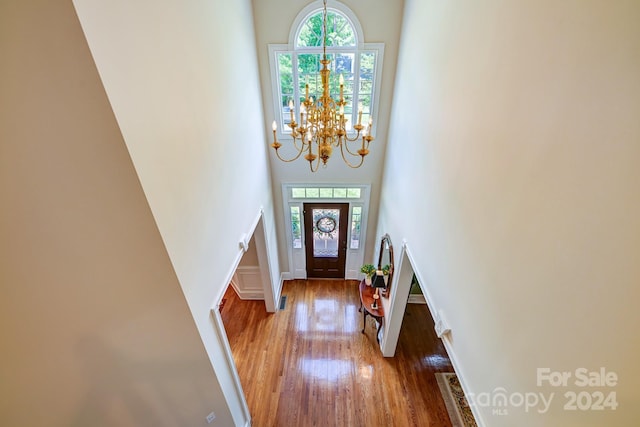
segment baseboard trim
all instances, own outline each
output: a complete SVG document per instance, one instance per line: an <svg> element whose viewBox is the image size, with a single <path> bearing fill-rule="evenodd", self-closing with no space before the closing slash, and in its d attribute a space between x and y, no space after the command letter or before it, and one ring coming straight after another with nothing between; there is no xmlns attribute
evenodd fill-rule
<svg viewBox="0 0 640 427"><path fill-rule="evenodd" d="M450 340L449 335L445 335L442 339L446 349L448 355L461 386L466 396L470 396L470 392L469 388L466 384L463 373L461 367ZM472 412L478 427L483 427L487 425L484 421L478 405L471 405L470 408Z"/></svg>
<svg viewBox="0 0 640 427"><path fill-rule="evenodd" d="M420 294L410 294L408 299L408 303L415 304L422 304L426 305L427 303L425 298L424 295Z"/></svg>

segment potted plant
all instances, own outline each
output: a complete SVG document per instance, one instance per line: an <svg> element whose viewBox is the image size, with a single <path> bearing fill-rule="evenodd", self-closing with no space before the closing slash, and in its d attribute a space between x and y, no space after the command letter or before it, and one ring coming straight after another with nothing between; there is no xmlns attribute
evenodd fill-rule
<svg viewBox="0 0 640 427"><path fill-rule="evenodd" d="M391 265L389 264L387 264L382 267L382 272L384 277L385 285L389 284L388 283L389 275L391 271Z"/></svg>
<svg viewBox="0 0 640 427"><path fill-rule="evenodd" d="M361 267L360 271L365 274L365 281L367 285L371 285L372 276L374 275L376 270L373 264L365 264Z"/></svg>

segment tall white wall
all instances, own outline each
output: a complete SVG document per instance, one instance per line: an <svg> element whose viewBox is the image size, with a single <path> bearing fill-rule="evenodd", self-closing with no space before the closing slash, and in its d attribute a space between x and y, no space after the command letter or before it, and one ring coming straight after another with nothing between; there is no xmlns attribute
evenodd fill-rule
<svg viewBox="0 0 640 427"><path fill-rule="evenodd" d="M274 288L280 284L269 175L265 144L251 5L249 1L198 0L140 1L118 0L114 1L76 0L75 4L92 53L125 141L200 334L237 426L245 423L240 397L233 387L232 373L224 357L223 346L212 325L210 309L219 299L227 286L231 271L241 253L239 242L242 235L251 231L259 212L263 209L273 267L271 271ZM221 420L218 425L230 425Z"/></svg>
<svg viewBox="0 0 640 427"><path fill-rule="evenodd" d="M556 0L456 2L406 0L378 232L388 232L397 247L405 238L416 263L415 267L437 310L442 310L452 329L450 347L469 393L490 393L503 386L507 394L533 392L556 393L550 409L545 415L508 405L508 415L493 415L490 407L482 409L482 417L489 426L568 426L637 425L640 415L640 369L636 359L640 346L638 301L640 297L640 192L640 119L640 3L634 1ZM620 377L616 387L591 389L574 386L575 375L565 387L537 387L536 368L573 372L580 368L613 371ZM595 390L616 392L619 405L616 411L564 411L567 391L590 393Z"/></svg>
<svg viewBox="0 0 640 427"><path fill-rule="evenodd" d="M0 5L0 187L0 379L0 426L205 426L205 415L215 410L219 427L232 425L232 416L192 317L112 111L72 4L67 1L1 1Z"/></svg>

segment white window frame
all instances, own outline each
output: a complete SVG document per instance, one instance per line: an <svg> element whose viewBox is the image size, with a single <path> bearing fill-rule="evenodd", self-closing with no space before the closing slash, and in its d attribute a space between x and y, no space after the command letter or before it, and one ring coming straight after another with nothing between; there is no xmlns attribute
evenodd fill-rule
<svg viewBox="0 0 640 427"><path fill-rule="evenodd" d="M304 203L349 203L348 219L346 222L347 230L347 250L345 268L345 279L352 279L357 280L361 278L360 267L364 261L364 253L366 245L366 234L371 187L367 184L318 184L314 183L298 184L286 183L282 185L283 203L283 210L285 214L285 230L289 268L289 273L286 278L297 279L306 279L306 261L305 244L306 244L303 208ZM361 188L360 198L292 198L292 189L297 187L314 188ZM350 246L351 232L351 222L353 214L353 207L362 207L359 248L352 250ZM290 211L291 206L298 206L300 210L300 225L303 244L301 248L293 248L292 225Z"/></svg>
<svg viewBox="0 0 640 427"><path fill-rule="evenodd" d="M294 98L296 112L300 110L299 100L300 96L296 96L299 86L297 70L297 61L295 55L300 54L315 54L323 52L321 47L296 47L296 40L304 22L323 8L323 1L315 1L302 9L293 22L290 30L288 44L269 44L268 48L272 85L272 96L275 119L277 125L277 140L292 140L288 125L284 127L284 114L280 99L281 93L277 54L290 53L295 56L292 58ZM360 24L355 14L345 5L339 2L328 0L327 9L342 15L350 22L355 33L356 41L356 46L327 46L327 53L355 53L355 70L360 70L360 54L370 52L376 55L371 95L371 107L370 114L373 120L372 134L376 134L378 119L378 106L380 97L381 77L383 67L384 43L364 43L364 35ZM354 73L353 91L354 95L353 101L353 115L357 114L357 107L359 88L359 79L360 73Z"/></svg>

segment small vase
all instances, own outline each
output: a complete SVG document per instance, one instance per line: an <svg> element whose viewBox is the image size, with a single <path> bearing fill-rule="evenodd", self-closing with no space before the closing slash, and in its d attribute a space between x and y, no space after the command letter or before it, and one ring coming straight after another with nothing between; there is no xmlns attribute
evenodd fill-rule
<svg viewBox="0 0 640 427"><path fill-rule="evenodd" d="M365 280L366 285L371 286L372 282L372 280L371 276L367 276L366 275Z"/></svg>

